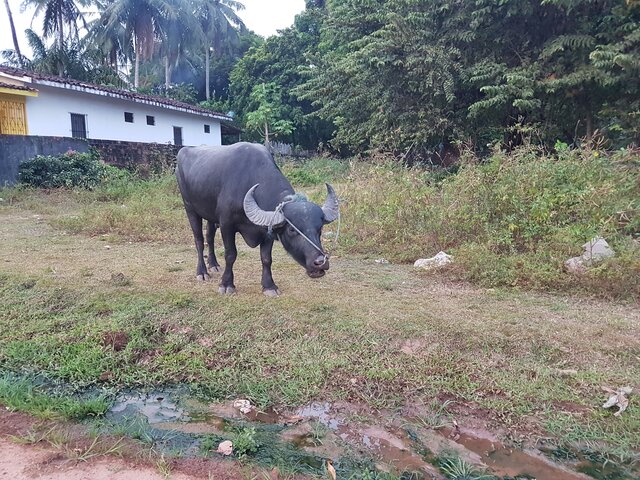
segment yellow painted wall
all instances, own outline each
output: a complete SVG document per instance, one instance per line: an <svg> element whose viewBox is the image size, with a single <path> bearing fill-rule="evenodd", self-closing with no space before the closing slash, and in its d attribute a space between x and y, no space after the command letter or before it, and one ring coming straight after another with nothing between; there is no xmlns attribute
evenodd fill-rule
<svg viewBox="0 0 640 480"><path fill-rule="evenodd" d="M0 93L0 134L28 135L25 98L24 96Z"/></svg>

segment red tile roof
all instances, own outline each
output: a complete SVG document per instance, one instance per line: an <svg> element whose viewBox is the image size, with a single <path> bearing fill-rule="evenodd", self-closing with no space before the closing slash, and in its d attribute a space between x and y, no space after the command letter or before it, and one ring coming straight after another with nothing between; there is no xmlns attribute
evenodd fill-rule
<svg viewBox="0 0 640 480"><path fill-rule="evenodd" d="M37 89L25 86L17 85L1 82L0 83L0 88L5 88L22 91L37 92Z"/></svg>
<svg viewBox="0 0 640 480"><path fill-rule="evenodd" d="M94 90L96 93L101 92L105 95L128 99L136 102L168 107L175 110L180 110L213 117L221 120L232 121L230 117L224 114L168 98L141 94L136 92L99 85L81 81L75 79L43 74L23 70L11 67L0 66L0 73L4 73L15 77L28 77L28 81L34 84L46 84L50 83L59 84L61 87L76 90Z"/></svg>

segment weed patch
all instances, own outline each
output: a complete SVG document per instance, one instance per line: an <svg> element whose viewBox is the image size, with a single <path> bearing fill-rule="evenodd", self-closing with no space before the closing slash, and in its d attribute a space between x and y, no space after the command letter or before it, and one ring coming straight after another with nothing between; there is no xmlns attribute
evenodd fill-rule
<svg viewBox="0 0 640 480"><path fill-rule="evenodd" d="M396 261L407 262L445 250L456 255L456 265L449 270L455 275L483 286L516 286L540 289L584 289L615 297L640 298L640 248L634 238L640 230L640 171L637 167L637 151L622 151L607 157L591 150L564 151L556 158L530 148L524 148L508 154L497 152L486 162L468 158L456 173L442 178L419 168L406 168L386 162L352 169L343 189L343 249L349 252L380 256ZM564 272L563 264L566 259L581 253L581 245L596 236L603 236L613 245L618 255L577 278Z"/></svg>
<svg viewBox="0 0 640 480"><path fill-rule="evenodd" d="M78 399L49 395L37 391L33 382L25 379L17 379L14 375L6 374L0 377L0 403L11 409L31 414L43 418L58 418L78 420L90 417L95 417L103 415L109 407L109 403L105 397L100 397L89 399Z"/></svg>

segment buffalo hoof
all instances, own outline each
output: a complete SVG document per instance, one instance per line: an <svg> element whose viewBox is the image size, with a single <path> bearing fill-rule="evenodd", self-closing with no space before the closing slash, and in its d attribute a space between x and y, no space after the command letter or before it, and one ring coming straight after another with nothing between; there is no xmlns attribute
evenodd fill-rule
<svg viewBox="0 0 640 480"><path fill-rule="evenodd" d="M211 266L208 268L208 272L211 273L215 272L218 273L220 272L220 267L218 266Z"/></svg>
<svg viewBox="0 0 640 480"><path fill-rule="evenodd" d="M234 287L228 287L220 286L218 291L219 291L220 294L225 294L229 295L237 293L236 292L236 288Z"/></svg>
<svg viewBox="0 0 640 480"><path fill-rule="evenodd" d="M280 295L282 293L278 290L280 289L265 289L264 291L263 289L263 294L268 297L276 297Z"/></svg>
<svg viewBox="0 0 640 480"><path fill-rule="evenodd" d="M206 274L198 274L196 277L197 280L200 281L205 281L210 280L210 276L209 275L205 273Z"/></svg>

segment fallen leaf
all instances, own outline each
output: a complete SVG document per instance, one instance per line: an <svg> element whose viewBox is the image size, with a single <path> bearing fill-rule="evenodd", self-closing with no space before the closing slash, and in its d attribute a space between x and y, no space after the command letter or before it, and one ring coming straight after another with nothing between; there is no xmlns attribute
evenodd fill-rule
<svg viewBox="0 0 640 480"><path fill-rule="evenodd" d="M625 397L633 392L633 387L623 387L616 390L606 387L602 387L602 390L612 395L610 397L602 406L602 408L609 409L607 408L618 407L618 411L614 413L614 416L620 416L622 412L626 410L629 404L629 399Z"/></svg>
<svg viewBox="0 0 640 480"><path fill-rule="evenodd" d="M335 468L334 468L331 460L327 460L327 471L329 476L332 480L336 480L337 476L336 477L336 472Z"/></svg>
<svg viewBox="0 0 640 480"><path fill-rule="evenodd" d="M228 456L232 454L233 450L233 444L231 441L227 440L220 443L216 452L221 454L224 456Z"/></svg>

